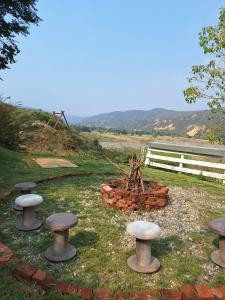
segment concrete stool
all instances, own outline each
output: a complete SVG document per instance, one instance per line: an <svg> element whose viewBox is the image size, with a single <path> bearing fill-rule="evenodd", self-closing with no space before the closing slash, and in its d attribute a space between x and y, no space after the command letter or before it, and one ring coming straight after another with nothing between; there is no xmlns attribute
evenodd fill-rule
<svg viewBox="0 0 225 300"><path fill-rule="evenodd" d="M16 228L20 230L28 231L30 230L34 230L40 227L41 225L41 221L37 220L35 217L35 211L38 205L42 203L43 202L43 198L39 195L35 194L26 194L16 198L15 203L23 208L22 214L22 218L17 221L16 224Z"/></svg>
<svg viewBox="0 0 225 300"><path fill-rule="evenodd" d="M57 213L50 216L46 219L46 224L49 229L54 232L54 244L47 249L44 253L45 257L49 260L55 262L59 262L66 261L72 258L76 255L76 250L73 246L68 243L68 233L69 229L77 225L78 221L78 219L76 215L69 213Z"/></svg>
<svg viewBox="0 0 225 300"><path fill-rule="evenodd" d="M30 182L22 182L24 183L19 183L14 186L16 190L20 192L20 194L30 194L32 189L36 187L37 185L36 183ZM14 207L15 210L21 211L24 209L18 205L15 204Z"/></svg>
<svg viewBox="0 0 225 300"><path fill-rule="evenodd" d="M136 254L128 258L127 263L130 268L137 272L146 273L151 273L156 272L160 268L160 264L159 260L151 255L151 250L150 241L158 237L160 233L160 229L159 226L153 223L145 221L137 221L131 223L127 225L127 232L136 238Z"/></svg>
<svg viewBox="0 0 225 300"><path fill-rule="evenodd" d="M223 268L225 268L225 218L219 218L211 221L209 224L210 229L219 235L219 250L214 251L211 255L211 259L218 265Z"/></svg>

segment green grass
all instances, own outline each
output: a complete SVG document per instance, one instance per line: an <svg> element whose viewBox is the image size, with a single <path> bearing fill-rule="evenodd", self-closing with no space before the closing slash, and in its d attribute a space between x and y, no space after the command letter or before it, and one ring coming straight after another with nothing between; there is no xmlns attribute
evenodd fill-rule
<svg viewBox="0 0 225 300"><path fill-rule="evenodd" d="M9 197L0 204L0 240L8 245L16 252L18 257L34 263L44 270L50 272L58 279L62 280L66 279L87 287L107 287L113 290L120 289L125 290L148 289L150 284L151 289L175 286L179 286L183 283L203 283L204 270L203 265L210 262L209 255L217 246L213 243L215 235L207 230L200 233L191 233L184 239L176 235L160 238L152 243L152 254L159 258L161 265L161 271L153 275L136 273L129 269L126 262L128 257L134 253L134 249L128 249L123 246L124 234L126 227L126 215L122 212L115 209L109 209L100 202L98 188L100 184L107 180L110 176L88 176L86 177L74 177L42 183L37 188L35 192L42 195L44 200L38 211L38 217L44 221L50 215L57 212L67 212L77 213L79 220L78 226L70 232L70 241L77 249L77 257L67 263L53 264L45 260L43 252L52 242L53 235L43 226L38 230L31 232L24 232L16 230L15 221L19 214L12 209L16 194ZM0 193L12 188L15 183L19 182L36 180L58 174L88 172L117 172L116 168L105 161L89 155L85 156L75 155L70 159L80 167L76 169L42 169L34 163L27 164L22 153L17 153L0 149ZM161 182L171 187L179 186L185 189L194 187L199 191L203 190L215 197L217 202L224 202L225 186L209 182L202 181L194 177L162 171L150 168L143 168L145 178ZM15 280L10 273L11 265L2 269L0 285L0 299L45 299L49 293ZM203 228L211 218L223 215L221 211L215 210L202 212L201 224ZM211 285L216 286L221 283L225 283L225 274L221 271L209 280ZM190 247L196 243L202 250L200 257L193 254ZM56 295L52 295L53 299L61 299Z"/></svg>

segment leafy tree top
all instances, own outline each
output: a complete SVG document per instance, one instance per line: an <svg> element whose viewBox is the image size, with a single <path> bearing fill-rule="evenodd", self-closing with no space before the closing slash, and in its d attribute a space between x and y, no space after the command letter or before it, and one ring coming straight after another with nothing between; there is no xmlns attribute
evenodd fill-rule
<svg viewBox="0 0 225 300"><path fill-rule="evenodd" d="M20 34L26 36L29 34L29 28L31 24L37 25L41 19L38 17L37 12L36 6L37 0L1 0L0 3L0 70L3 70L9 68L9 64L15 63L15 57L20 51L15 40L16 36Z"/></svg>
<svg viewBox="0 0 225 300"><path fill-rule="evenodd" d="M224 143L225 141L224 127L225 119L225 7L220 9L218 24L214 26L208 26L203 28L199 35L199 43L203 50L204 54L208 54L210 59L208 63L204 65L193 66L191 74L188 79L190 86L184 90L184 95L185 99L189 104L201 100L206 100L209 107L214 114L219 113L221 124L212 130L211 140L216 140Z"/></svg>

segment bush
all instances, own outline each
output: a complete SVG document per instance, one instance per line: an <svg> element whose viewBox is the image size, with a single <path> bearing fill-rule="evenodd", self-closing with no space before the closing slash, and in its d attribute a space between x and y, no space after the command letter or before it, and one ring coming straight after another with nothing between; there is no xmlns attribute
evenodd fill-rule
<svg viewBox="0 0 225 300"><path fill-rule="evenodd" d="M4 99L0 98L0 145L6 148L11 149L18 149L20 140L19 136L20 128L19 124L16 120L17 108L14 106L5 102Z"/></svg>

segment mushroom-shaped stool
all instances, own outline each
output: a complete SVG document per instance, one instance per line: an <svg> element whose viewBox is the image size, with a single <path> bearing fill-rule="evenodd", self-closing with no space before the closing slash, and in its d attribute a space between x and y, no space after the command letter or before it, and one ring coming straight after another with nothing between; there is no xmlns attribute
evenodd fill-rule
<svg viewBox="0 0 225 300"><path fill-rule="evenodd" d="M209 224L210 229L214 231L215 233L219 235L219 250L214 251L211 255L211 259L218 265L223 268L225 268L225 218L219 218L211 221Z"/></svg>
<svg viewBox="0 0 225 300"><path fill-rule="evenodd" d="M127 232L136 238L136 254L128 258L127 263L130 268L137 272L146 273L151 273L155 272L160 268L160 264L159 260L151 255L151 250L150 241L158 237L160 233L160 229L159 226L153 223L145 221L135 221L127 225Z"/></svg>
<svg viewBox="0 0 225 300"><path fill-rule="evenodd" d="M45 257L49 260L55 262L59 262L66 261L72 258L76 255L76 251L75 247L74 247L68 243L68 233L69 229L77 225L78 221L78 219L76 215L69 213L57 213L50 216L46 219L46 224L49 229L54 232L54 244L47 249L44 253Z"/></svg>
<svg viewBox="0 0 225 300"><path fill-rule="evenodd" d="M41 225L41 221L37 220L35 217L35 213L37 206L39 206L43 201L43 200L42 196L35 194L26 194L20 196L16 198L15 203L23 208L22 214L22 218L19 219L16 223L16 228L20 230L28 231L30 230L34 230L40 227Z"/></svg>
<svg viewBox="0 0 225 300"><path fill-rule="evenodd" d="M32 189L36 187L37 185L36 183L32 182L21 182L23 183L18 183L14 186L16 190L20 192L20 194L30 194ZM21 211L24 209L20 206L15 204L14 207L15 210Z"/></svg>

